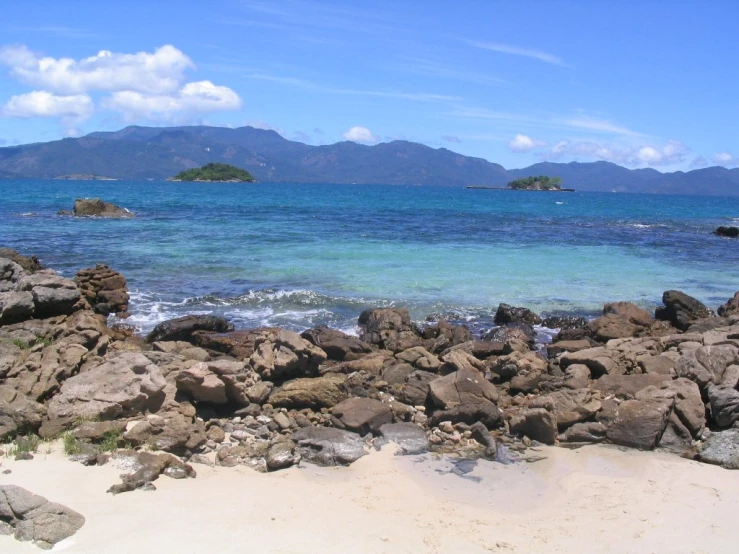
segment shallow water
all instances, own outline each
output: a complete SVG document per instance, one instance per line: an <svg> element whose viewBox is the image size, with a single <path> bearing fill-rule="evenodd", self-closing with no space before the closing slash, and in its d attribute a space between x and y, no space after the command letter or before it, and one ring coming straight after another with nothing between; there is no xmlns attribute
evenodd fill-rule
<svg viewBox="0 0 739 554"><path fill-rule="evenodd" d="M537 193L422 187L273 184L59 181L0 181L5 201L0 206L0 242L28 254L35 253L49 266L71 276L78 269L103 262L125 273L132 293L131 321L145 331L164 319L187 313L220 313L240 327L275 325L298 329L323 324L351 331L361 310L377 306L408 306L416 319L441 315L465 321L480 331L489 325L499 301L528 307L538 312L596 314L606 300L631 300L651 308L659 303L663 290L675 288L687 292L715 308L739 289L739 249L737 241L711 235L715 226L739 224L739 198L730 198L594 193ZM59 209L71 209L74 198L98 196L130 209L139 217L129 220L79 219L55 215Z"/></svg>

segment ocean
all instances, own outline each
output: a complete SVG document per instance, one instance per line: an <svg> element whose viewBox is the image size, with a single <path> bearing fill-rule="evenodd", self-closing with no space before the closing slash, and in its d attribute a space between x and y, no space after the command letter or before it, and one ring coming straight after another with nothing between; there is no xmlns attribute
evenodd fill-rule
<svg viewBox="0 0 739 554"><path fill-rule="evenodd" d="M712 235L718 225L739 225L739 198L601 193L552 193L377 185L193 183L129 181L0 180L4 200L0 206L0 245L39 256L44 264L71 278L78 269L104 263L125 274L132 297L128 322L144 333L163 320L190 313L213 313L230 319L238 328L278 326L299 330L322 324L353 333L359 313L369 307L407 306L416 321L446 318L482 331L489 327L499 302L527 307L541 314L597 315L607 301L628 300L653 310L666 289L679 289L715 308L739 290L739 241ZM64 217L56 211L70 208L77 197L98 197L129 209L138 217L127 220Z"/></svg>

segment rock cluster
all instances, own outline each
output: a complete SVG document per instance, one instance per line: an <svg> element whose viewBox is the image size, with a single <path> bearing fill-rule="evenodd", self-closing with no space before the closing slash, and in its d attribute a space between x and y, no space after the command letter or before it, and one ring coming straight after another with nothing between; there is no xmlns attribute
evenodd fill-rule
<svg viewBox="0 0 739 554"><path fill-rule="evenodd" d="M79 198L74 201L73 211L61 210L58 215L73 215L77 217L92 217L115 218L132 218L136 216L126 208L122 208L114 204L104 201L99 198Z"/></svg>
<svg viewBox="0 0 739 554"><path fill-rule="evenodd" d="M76 274L74 280L84 297L95 312L105 315L113 313L124 314L128 311L129 296L125 277L120 273L103 264L99 264L92 268L79 270Z"/></svg>
<svg viewBox="0 0 739 554"><path fill-rule="evenodd" d="M190 464L245 465L260 471L275 471L305 461L327 465L350 464L374 446L394 441L402 453L416 453L427 449L508 461L511 451L524 453L535 442L548 444L606 442L639 449L659 448L728 467L736 467L736 428L739 423L739 320L735 297L722 307L719 317L685 294L667 291L657 319L635 305L621 302L605 305L603 316L591 322L571 321L544 350L531 342L537 315L519 308L502 307L501 326L481 339L464 327L441 321L423 328L413 323L406 309L372 309L361 314L359 338L321 327L298 334L288 330L269 328L234 331L230 322L211 316L188 316L160 324L145 339L122 336L108 329L104 317L89 309L0 325L0 438L31 431L47 437L67 432L83 445L85 463L103 462L94 446L111 438L140 452L131 476L111 492L148 488L157 475L192 476ZM20 283L22 269L6 264L4 279ZM147 449L166 453L164 458L140 458Z"/></svg>

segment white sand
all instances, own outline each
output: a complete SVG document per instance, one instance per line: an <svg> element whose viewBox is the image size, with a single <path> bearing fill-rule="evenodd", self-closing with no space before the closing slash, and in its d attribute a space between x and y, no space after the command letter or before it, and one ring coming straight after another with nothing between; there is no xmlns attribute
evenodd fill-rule
<svg viewBox="0 0 739 554"><path fill-rule="evenodd" d="M198 478L181 481L160 477L155 493L138 491L113 496L105 493L120 472L113 467L88 468L68 461L59 454L38 454L35 461L19 462L0 458L1 469L12 469L11 475L0 474L0 484L15 484L77 510L87 518L85 526L74 536L57 545L53 551L96 554L133 553L304 553L388 552L453 553L512 552L523 553L574 552L651 553L727 553L739 551L739 473L662 454L626 451L604 446L592 446L573 451L556 448L542 448L547 460L509 467L482 461L470 475L482 478L481 483L436 471L450 468L449 463L430 457L394 457L389 449L366 456L349 468L296 468L272 474L259 474L246 468L212 468L196 464ZM35 546L0 536L0 553L41 552Z"/></svg>

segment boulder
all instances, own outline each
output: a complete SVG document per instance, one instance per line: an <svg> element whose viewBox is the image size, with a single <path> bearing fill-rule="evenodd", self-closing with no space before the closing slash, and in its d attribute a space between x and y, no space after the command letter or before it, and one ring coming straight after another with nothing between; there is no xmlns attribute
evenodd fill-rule
<svg viewBox="0 0 739 554"><path fill-rule="evenodd" d="M299 462L300 457L295 455L295 444L292 440L288 440L275 443L270 446L266 456L266 463L268 471L274 471L287 468Z"/></svg>
<svg viewBox="0 0 739 554"><path fill-rule="evenodd" d="M651 356L644 358L638 360L638 365L644 373L649 374L672 375L674 374L675 361L670 357L662 355L657 355L655 356Z"/></svg>
<svg viewBox="0 0 739 554"><path fill-rule="evenodd" d="M166 382L159 369L140 353L122 352L83 372L66 380L62 385L59 393L51 399L48 405L48 415L49 419L82 418L108 420L150 411L154 412L158 410L164 400L164 390Z"/></svg>
<svg viewBox="0 0 739 554"><path fill-rule="evenodd" d="M405 383L401 385L395 393L396 397L401 401L412 406L422 406L426 404L429 392L429 384L439 376L429 372L418 370L409 373L405 379Z"/></svg>
<svg viewBox="0 0 739 554"><path fill-rule="evenodd" d="M475 404L486 402L495 402L498 398L498 393L494 385L485 379L484 375L475 369L470 368L459 370L434 380L429 383L430 396L436 406L442 409L448 409L458 405Z"/></svg>
<svg viewBox="0 0 739 554"><path fill-rule="evenodd" d="M639 391L649 386L658 386L671 381L671 377L667 375L655 374L636 374L622 375L614 374L612 375L604 375L591 384L591 389L601 392L603 396L613 395L617 397L626 399L635 397Z"/></svg>
<svg viewBox="0 0 739 554"><path fill-rule="evenodd" d="M533 347L536 340L536 333L530 324L519 322L513 322L493 329L484 336L484 340L487 341L507 343L513 340L517 340L521 341L529 347Z"/></svg>
<svg viewBox="0 0 739 554"><path fill-rule="evenodd" d="M698 459L703 462L721 466L727 469L739 469L739 428L733 428L728 430L712 433L701 449L698 455Z"/></svg>
<svg viewBox="0 0 739 554"><path fill-rule="evenodd" d="M615 444L645 450L651 450L656 447L666 427L671 410L671 403L658 400L626 400L616 407L615 417L606 434L609 441Z"/></svg>
<svg viewBox="0 0 739 554"><path fill-rule="evenodd" d="M280 382L297 377L305 377L318 375L318 368L327 358L326 353L292 331L279 329L265 331L255 338L255 350L249 360L250 367L264 379L276 382Z"/></svg>
<svg viewBox="0 0 739 554"><path fill-rule="evenodd" d="M565 371L563 385L565 387L573 390L586 388L589 386L591 374L589 368L582 364L574 364L567 367Z"/></svg>
<svg viewBox="0 0 739 554"><path fill-rule="evenodd" d="M419 346L408 349L396 354L395 358L399 361L411 365L416 369L431 372L437 372L442 365L442 361L435 355L427 351L425 348Z"/></svg>
<svg viewBox="0 0 739 554"><path fill-rule="evenodd" d="M38 257L36 256L24 256L15 250L8 248L0 248L0 257L11 261L20 266L25 273L31 274L44 269Z"/></svg>
<svg viewBox="0 0 739 554"><path fill-rule="evenodd" d="M129 296L125 277L120 273L103 264L98 264L93 268L81 269L76 274L74 280L85 298L96 313L107 315L111 313L119 313L128 311Z"/></svg>
<svg viewBox="0 0 739 554"><path fill-rule="evenodd" d="M47 317L70 314L79 307L78 303L82 297L74 281L44 270L21 278L16 285L17 292L27 291L33 295L35 317Z"/></svg>
<svg viewBox="0 0 739 554"><path fill-rule="evenodd" d="M588 324L588 320L585 318L580 316L562 315L555 315L544 318L542 322L542 326L551 329L559 329L562 331L584 329Z"/></svg>
<svg viewBox="0 0 739 554"><path fill-rule="evenodd" d="M547 344L547 351L550 356L556 356L564 352L576 352L593 347L598 345L594 341L587 339L580 339L576 340L564 340Z"/></svg>
<svg viewBox="0 0 739 554"><path fill-rule="evenodd" d="M592 377L596 378L606 374L625 374L632 370L637 363L623 352L614 348L596 347L574 352L566 352L559 356L559 363L563 370L573 364L581 364L586 366L590 369Z"/></svg>
<svg viewBox="0 0 739 554"><path fill-rule="evenodd" d="M81 217L92 217L90 216L109 218L133 218L134 214L125 208L122 208L116 205L102 200L98 198L77 198L74 203L73 212L74 216Z"/></svg>
<svg viewBox="0 0 739 554"><path fill-rule="evenodd" d="M733 226L720 226L713 232L718 236L733 238L739 237L739 227Z"/></svg>
<svg viewBox="0 0 739 554"><path fill-rule="evenodd" d="M435 427L444 421L448 421L454 424L463 423L470 425L479 422L489 429L495 429L503 426L504 418L502 413L498 407L490 401L485 400L474 404L466 404L454 406L445 410L438 410L433 413L428 421L430 427Z"/></svg>
<svg viewBox="0 0 739 554"><path fill-rule="evenodd" d="M256 328L258 329L240 330L229 332L215 333L211 333L204 331L200 331L192 335L191 342L198 346L209 350L223 353L240 360L246 360L250 358L254 352L255 340L262 335L263 331L277 331L277 328Z"/></svg>
<svg viewBox="0 0 739 554"><path fill-rule="evenodd" d="M568 442L584 442L593 443L600 442L606 439L607 426L600 422L586 422L582 423L577 423L568 428L563 435L562 439Z"/></svg>
<svg viewBox="0 0 739 554"><path fill-rule="evenodd" d="M733 385L727 383L717 385L709 384L706 389L707 394L710 405L711 417L718 427L730 427L734 422L739 421L739 390L737 390L737 382Z"/></svg>
<svg viewBox="0 0 739 554"><path fill-rule="evenodd" d="M470 433L472 438L481 445L484 449L483 457L493 460L497 458L497 444L495 439L486 426L480 422L476 422L470 426Z"/></svg>
<svg viewBox="0 0 739 554"><path fill-rule="evenodd" d="M149 417L145 420L136 422L123 436L124 440L131 442L135 446L150 445L159 450L176 454L189 454L206 442L206 434L205 425L202 421L175 411Z"/></svg>
<svg viewBox="0 0 739 554"><path fill-rule="evenodd" d="M510 422L510 429L512 433L526 436L533 440L549 445L553 445L557 438L557 423L556 416L551 412L543 408L534 408L532 409L526 409L512 418Z"/></svg>
<svg viewBox="0 0 739 554"><path fill-rule="evenodd" d="M347 397L344 387L346 376L339 374L328 374L317 378L302 378L286 382L281 386L273 390L269 397L269 403L274 406L292 409L302 409L307 408L316 409L333 407Z"/></svg>
<svg viewBox="0 0 739 554"><path fill-rule="evenodd" d="M494 319L494 323L501 326L510 323L523 323L534 326L539 324L543 321L539 316L527 308L519 307L514 307L504 303L498 305Z"/></svg>
<svg viewBox="0 0 739 554"><path fill-rule="evenodd" d="M325 352L328 359L338 361L351 360L359 357L372 351L371 345L354 336L348 335L340 331L323 326L307 330L299 336Z"/></svg>
<svg viewBox="0 0 739 554"><path fill-rule="evenodd" d="M296 444L296 452L306 461L323 466L349 465L367 453L365 444L359 436L353 433L339 429L324 427L304 427L293 433L292 439Z"/></svg>
<svg viewBox="0 0 739 554"><path fill-rule="evenodd" d="M41 425L47 409L41 404L26 397L8 385L0 385L0 443L19 434L26 434L36 432Z"/></svg>
<svg viewBox="0 0 739 554"><path fill-rule="evenodd" d="M675 327L683 331L687 330L693 322L700 319L712 317L714 315L712 311L696 299L680 291L674 290L664 291L662 299L664 306L657 309L655 313L656 319L668 321Z"/></svg>
<svg viewBox="0 0 739 554"><path fill-rule="evenodd" d="M360 314L358 322L361 328L360 339L380 348L398 352L421 344L422 340L419 331L412 322L407 308L387 308L383 309L372 309L366 310Z"/></svg>
<svg viewBox="0 0 739 554"><path fill-rule="evenodd" d="M718 344L705 346L684 350L675 367L676 376L687 378L697 383L703 390L709 383L718 384L723 383L724 375L728 368L739 363L739 348L732 344Z"/></svg>
<svg viewBox="0 0 739 554"><path fill-rule="evenodd" d="M222 333L234 330L233 325L225 319L216 316L208 315L189 315L166 321L157 325L146 337L146 341L150 343L161 341L181 341L192 342L193 336L196 332L209 332Z"/></svg>
<svg viewBox="0 0 739 554"><path fill-rule="evenodd" d="M0 257L0 292L16 291L17 282L27 274L20 265L9 259Z"/></svg>
<svg viewBox="0 0 739 554"><path fill-rule="evenodd" d="M35 545L45 549L50 549L57 543L75 534L85 524L85 518L80 514L62 505L50 502L45 498L34 494L20 487L12 485L0 485L0 522L4 522L13 528L15 539L22 541L32 541Z"/></svg>
<svg viewBox="0 0 739 554"><path fill-rule="evenodd" d="M176 375L175 379L177 390L185 393L194 399L195 401L219 405L228 403L225 383L214 373L210 371L206 363L197 363L189 368L181 371Z"/></svg>
<svg viewBox="0 0 739 554"><path fill-rule="evenodd" d="M718 315L723 317L727 317L731 315L739 315L739 291L734 294L735 295L724 304L719 307L717 311Z"/></svg>
<svg viewBox="0 0 739 554"><path fill-rule="evenodd" d="M639 336L649 328L654 321L647 311L630 302L615 302L604 305L603 315L590 323L590 328L593 336L602 343L612 339Z"/></svg>
<svg viewBox="0 0 739 554"><path fill-rule="evenodd" d="M693 438L698 438L705 427L706 423L706 411L701 394L700 390L697 384L687 379L681 378L666 382L660 387L675 392L675 399L674 412Z"/></svg>
<svg viewBox="0 0 739 554"><path fill-rule="evenodd" d="M424 453L429 450L429 443L425 431L418 426L412 423L387 423L379 427L379 433L380 439L375 440L375 445L379 447L387 443L394 443L398 448L398 455L415 455Z"/></svg>
<svg viewBox="0 0 739 554"><path fill-rule="evenodd" d="M332 412L333 417L338 421L340 427L363 435L370 433L377 434L381 426L388 423L392 423L393 419L393 414L390 406L380 401L369 398L349 398L337 404L333 407Z"/></svg>
<svg viewBox="0 0 739 554"><path fill-rule="evenodd" d="M445 319L440 319L437 324L425 327L422 333L423 338L429 343L428 347L432 352L436 353L457 345L474 340L472 334L466 326L462 325L455 325L448 323Z"/></svg>
<svg viewBox="0 0 739 554"><path fill-rule="evenodd" d="M17 292L14 291L10 292L0 292L0 325L21 321L31 318L34 312L35 306L33 294L28 291Z"/></svg>
<svg viewBox="0 0 739 554"><path fill-rule="evenodd" d="M563 430L577 423L584 422L592 418L601 408L601 402L598 396L593 394L586 389L574 390L563 389L551 393L543 397L539 397L539 400L550 399L553 403L554 407L553 411L555 415L558 428Z"/></svg>

